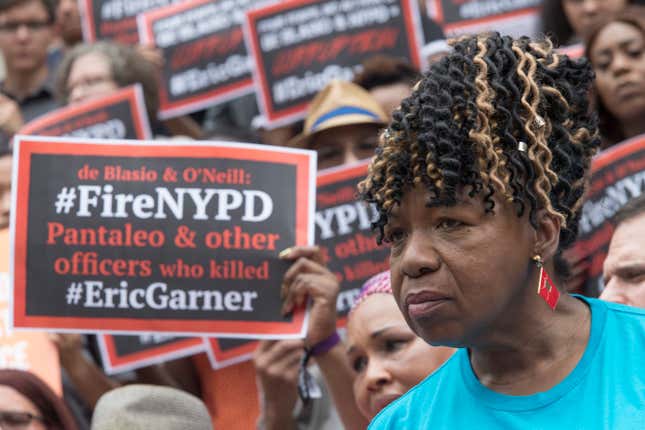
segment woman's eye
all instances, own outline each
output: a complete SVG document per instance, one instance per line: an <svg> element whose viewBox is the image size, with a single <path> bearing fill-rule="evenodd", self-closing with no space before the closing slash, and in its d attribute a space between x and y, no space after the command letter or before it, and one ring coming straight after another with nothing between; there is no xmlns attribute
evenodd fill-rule
<svg viewBox="0 0 645 430"><path fill-rule="evenodd" d="M385 236L384 241L389 244L395 245L401 242L404 238L404 231L401 229L392 229L388 231L387 231Z"/></svg>
<svg viewBox="0 0 645 430"><path fill-rule="evenodd" d="M353 368L355 372L360 373L365 367L367 363L367 359L364 357L359 357L353 360L352 361L352 368Z"/></svg>
<svg viewBox="0 0 645 430"><path fill-rule="evenodd" d="M631 48L633 49L629 49L627 52L628 55L633 58L637 58L641 56L642 54L642 49L638 48Z"/></svg>
<svg viewBox="0 0 645 430"><path fill-rule="evenodd" d="M446 230L451 230L460 227L464 225L462 222L452 219L442 219L444 220L440 220L437 224L437 229Z"/></svg>
<svg viewBox="0 0 645 430"><path fill-rule="evenodd" d="M385 343L385 351L389 353L392 353L400 350L407 344L407 340L387 340Z"/></svg>

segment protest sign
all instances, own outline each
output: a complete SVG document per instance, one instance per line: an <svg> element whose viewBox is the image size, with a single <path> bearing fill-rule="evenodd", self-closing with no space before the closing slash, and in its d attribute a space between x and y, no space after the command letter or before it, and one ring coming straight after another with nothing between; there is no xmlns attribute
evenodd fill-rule
<svg viewBox="0 0 645 430"><path fill-rule="evenodd" d="M2 229L0 233L0 369L17 369L31 372L37 375L51 387L57 394L62 394L61 375L58 353L56 347L48 338L46 333L40 332L33 332L15 331L11 329L11 309L10 304L11 300L11 290L9 272L9 256L10 246L8 229Z"/></svg>
<svg viewBox="0 0 645 430"><path fill-rule="evenodd" d="M14 326L86 332L97 331L125 333L164 332L170 334L249 338L299 338L306 329L306 313L301 309L286 318L281 316L280 284L288 263L278 259L279 251L290 246L312 244L316 152L249 144L206 142L109 141L16 136L14 147L14 166L12 228L12 280L14 288Z"/></svg>
<svg viewBox="0 0 645 430"><path fill-rule="evenodd" d="M243 362L251 359L253 352L257 347L259 341L248 339L237 339L233 338L227 339L220 339L210 338L204 340L207 344L207 354L212 368L216 370Z"/></svg>
<svg viewBox="0 0 645 430"><path fill-rule="evenodd" d="M586 259L589 263L588 277L589 281L585 287L585 293L596 296L603 290L602 269L613 231L612 223L616 214L628 201L641 195L645 190L645 135L641 135L603 151L593 159L591 169L591 176L579 224L579 235L574 250L579 257Z"/></svg>
<svg viewBox="0 0 645 430"><path fill-rule="evenodd" d="M331 0L289 0L251 10L246 15L245 37L255 62L254 77L259 107L269 124L279 125L304 117L309 101L332 79L351 79L357 65L367 58L379 54L403 58L420 69L420 57L419 52L422 36L420 30L418 6L416 0L357 0L353 1Z"/></svg>
<svg viewBox="0 0 645 430"><path fill-rule="evenodd" d="M139 43L139 38L137 26L137 15L144 12L169 5L184 0L79 0L79 7L84 41L89 43L105 39L131 45Z"/></svg>
<svg viewBox="0 0 645 430"><path fill-rule="evenodd" d="M326 257L328 268L339 278L341 289L337 301L337 309L340 326L344 326L346 317L363 283L372 276L389 269L389 249L383 246L378 246L375 238L371 231L371 223L377 214L376 209L357 199L357 184L367 176L368 161L352 165L321 171L317 180L316 213L315 217L316 233L316 244L321 247Z"/></svg>
<svg viewBox="0 0 645 430"><path fill-rule="evenodd" d="M110 95L90 100L55 110L28 123L20 130L19 134L28 135L76 137L81 138L116 139L151 139L152 135L146 110L141 86L137 84L120 90Z"/></svg>
<svg viewBox="0 0 645 430"><path fill-rule="evenodd" d="M112 374L134 370L143 367L192 355L204 351L205 347L203 339L199 338L190 338L169 336L149 333L135 336L113 335L101 335L97 337L104 370L108 374Z"/></svg>
<svg viewBox="0 0 645 430"><path fill-rule="evenodd" d="M441 25L447 36L453 36L491 31L497 31L504 35L508 34L515 37L526 36L536 36L541 32L540 17L540 10L543 0L426 0L426 6L429 17Z"/></svg>
<svg viewBox="0 0 645 430"><path fill-rule="evenodd" d="M143 43L152 45L161 49L166 60L161 70L160 103L159 117L166 118L186 114L252 92L254 88L251 71L252 63L247 53L242 28L244 10L267 0L193 0L172 5L139 15L138 20L140 37Z"/></svg>

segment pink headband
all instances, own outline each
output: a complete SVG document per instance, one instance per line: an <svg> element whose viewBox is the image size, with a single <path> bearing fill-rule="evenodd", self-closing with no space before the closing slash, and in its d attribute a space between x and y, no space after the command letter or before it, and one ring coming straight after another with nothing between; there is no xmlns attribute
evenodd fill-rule
<svg viewBox="0 0 645 430"><path fill-rule="evenodd" d="M357 297L354 302L350 311L350 314L366 299L373 294L392 294L390 279L390 271L385 271L374 276L369 279L363 284Z"/></svg>

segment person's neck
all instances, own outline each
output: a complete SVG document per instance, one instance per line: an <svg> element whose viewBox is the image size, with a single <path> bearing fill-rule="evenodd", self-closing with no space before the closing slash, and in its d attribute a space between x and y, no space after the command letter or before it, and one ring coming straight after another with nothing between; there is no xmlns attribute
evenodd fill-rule
<svg viewBox="0 0 645 430"><path fill-rule="evenodd" d="M11 72L9 69L3 85L6 92L19 99L23 99L34 92L43 85L47 78L48 74L48 70L46 64L44 65L32 73L28 73L17 71Z"/></svg>
<svg viewBox="0 0 645 430"><path fill-rule="evenodd" d="M469 349L472 368L482 384L495 391L511 395L528 395L547 390L561 382L576 366L586 347L590 331L590 311L584 303L566 294L562 295L555 311L551 310L537 294L512 309L504 321L493 329L483 342Z"/></svg>
<svg viewBox="0 0 645 430"><path fill-rule="evenodd" d="M638 117L633 120L625 121L622 125L622 130L625 137L630 138L645 133L645 122L642 117Z"/></svg>

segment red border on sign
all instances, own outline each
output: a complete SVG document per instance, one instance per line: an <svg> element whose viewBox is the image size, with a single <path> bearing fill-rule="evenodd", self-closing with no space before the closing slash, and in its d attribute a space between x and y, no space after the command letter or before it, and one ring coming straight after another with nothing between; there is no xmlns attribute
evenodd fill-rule
<svg viewBox="0 0 645 430"><path fill-rule="evenodd" d="M208 338L208 347L212 355L212 367L219 369L220 368L225 367L229 364L235 364L243 360L249 359L257 347L259 342L257 341L251 340L243 345L226 350L222 350L218 338Z"/></svg>
<svg viewBox="0 0 645 430"><path fill-rule="evenodd" d="M108 366L113 368L130 365L135 365L140 362L144 361L148 361L160 356L160 362L166 356L175 354L188 349L193 349L203 344L202 338L196 338L178 339L174 341L131 354L119 355L116 349L116 345L113 335L101 335L107 352L105 358L109 359Z"/></svg>
<svg viewBox="0 0 645 430"><path fill-rule="evenodd" d="M295 245L307 245L309 237L309 202L311 198L309 187L309 170L311 159L309 154L292 150L264 150L257 146L244 147L239 144L213 146L171 145L161 145L145 141L140 144L113 144L99 143L87 145L72 142L83 142L77 139L51 139L40 137L19 136L15 139L18 143L17 164L17 180L15 197L14 254L13 267L14 293L14 326L27 328L64 329L82 331L155 332L231 335L239 337L253 335L297 336L301 333L306 316L304 308L296 310L291 321L265 322L224 320L220 321L201 320L195 321L166 319L158 320L148 320L132 318L109 318L42 316L27 316L26 311L26 298L27 232L29 213L29 198L31 163L31 155L35 154L89 156L141 158L154 154L155 158L219 158L257 161L296 166L296 224Z"/></svg>
<svg viewBox="0 0 645 430"><path fill-rule="evenodd" d="M142 91L140 85L135 85L121 89L110 95L90 100L58 109L35 120L27 124L20 130L18 134L36 135L43 129L61 122L65 122L77 116L86 114L90 111L98 111L101 109L127 101L133 114L132 118L137 139L151 139L152 135L147 117Z"/></svg>
<svg viewBox="0 0 645 430"><path fill-rule="evenodd" d="M160 102L159 109L159 118L168 118L188 113L192 111L200 109L209 104L216 104L221 101L225 101L233 96L242 92L247 89L250 90L255 86L251 75L249 78L199 94L181 99L173 102L169 100L165 86L161 87L159 93ZM138 16L138 23L140 39L155 47L155 39L153 29L154 23L158 20L165 18L190 9L195 9L204 5L212 3L212 0L198 0L186 2L176 3L143 13ZM166 81L163 77L161 81Z"/></svg>
<svg viewBox="0 0 645 430"><path fill-rule="evenodd" d="M299 115L305 116L309 101L278 111L274 110L271 103L270 90L266 77L265 67L258 44L258 36L254 23L265 16L293 8L319 2L319 0L289 0L250 10L246 14L247 28L250 34L248 41L251 55L256 66L255 76L257 81L257 87L266 118L270 122L276 122ZM404 20L408 28L404 30L407 34L412 64L417 68L421 67L418 35L417 30L422 31L416 27L412 11L411 0L401 0L401 4Z"/></svg>

